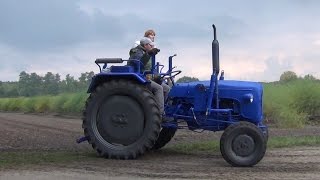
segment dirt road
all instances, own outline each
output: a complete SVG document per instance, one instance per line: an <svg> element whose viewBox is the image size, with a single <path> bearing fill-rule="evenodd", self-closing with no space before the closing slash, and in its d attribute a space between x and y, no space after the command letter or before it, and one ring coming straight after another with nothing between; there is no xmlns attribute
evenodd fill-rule
<svg viewBox="0 0 320 180"><path fill-rule="evenodd" d="M165 149L155 152L150 152L136 160L122 161L98 158L91 159L90 161L48 165L35 165L12 169L7 169L0 171L0 179L112 179L140 179L144 178L157 179L182 179L186 178L191 179L320 179L320 151L318 147L301 147L297 148L268 150L264 158L259 164L252 168L237 168L231 167L224 161L219 153L205 153L188 155L173 153ZM18 113L0 113L0 137L2 137L0 144L0 152L17 151L43 151L50 150L52 151L89 152L93 151L88 143L76 144L74 140L82 135L81 120L76 118L64 118L52 116L27 115ZM215 139L220 138L220 133L206 132L200 134L187 131L180 131L168 146L181 142L196 141ZM276 129L270 129L270 136L285 136L320 135L320 127L308 127L305 129L296 130Z"/></svg>

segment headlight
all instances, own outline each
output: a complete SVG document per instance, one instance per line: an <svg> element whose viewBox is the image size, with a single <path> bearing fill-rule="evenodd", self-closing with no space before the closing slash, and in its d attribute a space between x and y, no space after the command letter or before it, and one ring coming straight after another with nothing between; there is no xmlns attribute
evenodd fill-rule
<svg viewBox="0 0 320 180"><path fill-rule="evenodd" d="M252 94L250 93L248 94L246 94L242 97L244 97L244 101L250 103L252 103L254 99Z"/></svg>

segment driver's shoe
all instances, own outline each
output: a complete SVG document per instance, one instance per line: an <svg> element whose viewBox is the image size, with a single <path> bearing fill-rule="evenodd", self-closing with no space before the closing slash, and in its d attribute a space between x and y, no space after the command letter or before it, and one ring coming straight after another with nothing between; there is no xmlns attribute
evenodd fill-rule
<svg viewBox="0 0 320 180"><path fill-rule="evenodd" d="M162 122L166 123L167 122L173 122L174 120L174 118L172 117L163 116L162 118Z"/></svg>

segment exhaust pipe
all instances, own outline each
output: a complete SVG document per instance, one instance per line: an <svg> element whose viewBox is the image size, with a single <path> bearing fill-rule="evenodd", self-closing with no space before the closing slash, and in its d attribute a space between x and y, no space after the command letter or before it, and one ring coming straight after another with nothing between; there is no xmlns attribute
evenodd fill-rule
<svg viewBox="0 0 320 180"><path fill-rule="evenodd" d="M209 93L207 101L207 105L206 116L210 115L210 114L212 107L212 102L213 104L214 103L214 107L215 109L219 109L218 89L218 83L219 65L219 45L216 34L216 28L214 24L212 25L214 32L213 30L214 35L214 39L212 42L212 67L213 71L211 76L210 81ZM216 100L213 102L213 98L214 99Z"/></svg>
<svg viewBox="0 0 320 180"><path fill-rule="evenodd" d="M217 39L216 32L216 28L214 24L211 26L213 27L214 39L212 42L212 60L213 70L213 74L214 74L218 75L219 73L219 69L220 71L219 66L219 43Z"/></svg>

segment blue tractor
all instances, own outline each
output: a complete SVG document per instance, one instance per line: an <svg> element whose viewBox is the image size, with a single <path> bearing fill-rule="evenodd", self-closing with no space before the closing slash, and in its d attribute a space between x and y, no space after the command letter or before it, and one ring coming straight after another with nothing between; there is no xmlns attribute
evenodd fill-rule
<svg viewBox="0 0 320 180"><path fill-rule="evenodd" d="M101 58L94 61L100 67L100 72L94 76L88 90L89 96L86 103L83 115L83 121L84 137L78 141L88 141L99 155L107 158L124 159L134 159L151 149L155 150L163 147L170 141L178 129L185 128L195 131L203 130L216 131L224 131L220 140L220 150L224 159L233 166L252 166L258 163L265 155L268 136L268 129L263 123L263 109L262 105L263 93L263 88L260 83L239 81L225 80L223 70L219 76L219 45L216 35L216 28L213 24L214 38L212 45L212 73L211 80L186 83L174 83L175 76L182 72L178 70L173 70L172 63L173 56L169 56L168 71L164 73L161 72L163 66L156 62L153 56L152 61L152 70L141 73L139 67L140 60L133 60L137 66L130 65L115 65L115 63L122 63L130 60L124 60L120 58ZM149 82L146 76L149 74L170 78L173 83L165 107L165 116L172 120L163 122L159 112L159 108L153 94L148 88ZM103 68L99 65L104 64Z"/></svg>

